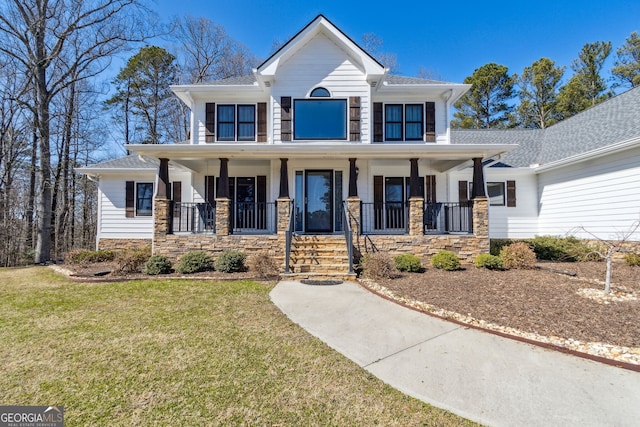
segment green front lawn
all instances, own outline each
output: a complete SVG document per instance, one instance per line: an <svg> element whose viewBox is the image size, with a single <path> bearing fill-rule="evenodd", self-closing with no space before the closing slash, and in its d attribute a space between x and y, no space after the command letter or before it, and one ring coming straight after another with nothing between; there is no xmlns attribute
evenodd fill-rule
<svg viewBox="0 0 640 427"><path fill-rule="evenodd" d="M408 397L386 385L288 320L269 300L270 286L254 282L218 282L187 280L153 280L110 283L74 283L46 268L0 269L0 405L64 405L66 425L321 425L436 425L440 426L471 425L468 421Z"/></svg>

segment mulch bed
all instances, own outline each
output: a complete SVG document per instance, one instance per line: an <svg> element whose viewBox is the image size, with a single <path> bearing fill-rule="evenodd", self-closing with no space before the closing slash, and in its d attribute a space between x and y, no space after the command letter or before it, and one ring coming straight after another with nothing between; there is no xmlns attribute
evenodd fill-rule
<svg viewBox="0 0 640 427"><path fill-rule="evenodd" d="M538 265L545 269L525 270L492 271L470 267L464 270L450 272L429 267L424 273L403 273L398 278L377 282L400 296L430 304L436 307L498 324L541 335L561 337L590 342L602 342L619 346L640 347L640 300L603 303L578 295L577 291L582 288L604 289L605 262L587 262L582 263L546 263ZM626 291L640 298L640 268L614 262L612 281L612 289ZM575 277L551 271L546 269L575 273Z"/></svg>

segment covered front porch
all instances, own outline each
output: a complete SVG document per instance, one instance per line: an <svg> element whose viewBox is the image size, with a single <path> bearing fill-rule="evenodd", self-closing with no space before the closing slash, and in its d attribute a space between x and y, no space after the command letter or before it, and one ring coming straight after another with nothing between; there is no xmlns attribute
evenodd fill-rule
<svg viewBox="0 0 640 427"><path fill-rule="evenodd" d="M392 253L412 252L427 259L434 250L445 248L464 253L488 252L488 202L486 198L482 161L510 148L499 146L465 146L410 144L395 145L361 144L322 145L308 144L275 145L216 144L191 146L131 146L132 151L160 159L154 203L154 253L162 253L177 257L191 248L236 248L250 252L266 248L287 263L293 236L344 236L344 243L351 251L364 253L373 250L388 250ZM457 197L447 180L447 173L451 168L472 165L475 173L470 195ZM176 200L171 194L170 162L172 167L190 171L192 178L190 200Z"/></svg>

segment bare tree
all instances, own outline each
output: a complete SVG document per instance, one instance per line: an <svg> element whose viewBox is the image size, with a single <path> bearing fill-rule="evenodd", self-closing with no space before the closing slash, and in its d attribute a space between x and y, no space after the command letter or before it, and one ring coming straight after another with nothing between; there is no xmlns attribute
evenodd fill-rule
<svg viewBox="0 0 640 427"><path fill-rule="evenodd" d="M211 80L215 80L251 74L251 67L255 65L255 59L246 47L231 38L223 27L204 17L195 17L187 15L183 18L178 18L174 23L175 37L180 44L180 54L185 80L189 83L199 83Z"/></svg>
<svg viewBox="0 0 640 427"><path fill-rule="evenodd" d="M0 6L0 52L14 60L32 82L35 101L31 107L37 129L36 136L39 158L39 183L37 240L35 258L36 264L49 261L51 254L52 194L51 142L51 122L50 109L52 101L61 91L75 81L92 77L103 71L109 64L112 55L124 49L130 41L144 39L146 12L139 0L8 0Z"/></svg>
<svg viewBox="0 0 640 427"><path fill-rule="evenodd" d="M362 48L371 55L386 68L388 69L390 74L398 74L400 71L400 67L395 53L383 52L383 39L374 33L365 33L362 37Z"/></svg>
<svg viewBox="0 0 640 427"><path fill-rule="evenodd" d="M580 232L586 233L593 238L598 241L600 247L595 249L590 253L598 256L606 261L605 286L604 292L607 294L611 292L611 284L612 262L613 256L618 253L630 252L631 240L640 228L640 219L633 222L627 230L619 232L616 240L604 240L588 230L583 226L579 226L569 231L568 235Z"/></svg>

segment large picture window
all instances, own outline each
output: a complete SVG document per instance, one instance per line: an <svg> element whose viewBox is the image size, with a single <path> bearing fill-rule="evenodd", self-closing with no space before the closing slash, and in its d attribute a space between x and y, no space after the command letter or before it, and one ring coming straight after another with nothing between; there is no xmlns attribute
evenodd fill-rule
<svg viewBox="0 0 640 427"><path fill-rule="evenodd" d="M294 139L301 140L345 140L347 137L347 100L319 99L301 99L299 100L294 100L293 112L294 126Z"/></svg>

